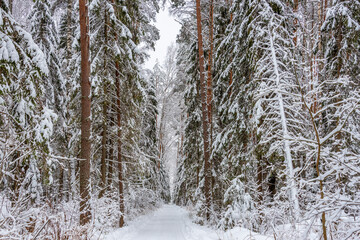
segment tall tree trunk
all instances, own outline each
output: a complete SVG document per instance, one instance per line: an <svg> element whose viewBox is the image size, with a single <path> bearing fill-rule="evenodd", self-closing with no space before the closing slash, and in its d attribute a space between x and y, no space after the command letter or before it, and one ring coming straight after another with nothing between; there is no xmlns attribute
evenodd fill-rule
<svg viewBox="0 0 360 240"><path fill-rule="evenodd" d="M124 202L123 183L123 178L122 161L122 157L121 150L122 146L121 137L121 104L120 77L120 66L118 60L115 60L116 82L116 91L117 99L116 104L117 102L116 110L117 114L118 136L118 169L119 191L119 206L121 214L119 221L119 227L123 227L124 223L124 218L125 206ZM115 0L111 0L114 7L117 17L119 13L118 11L115 1ZM116 33L115 36L116 42L118 39L118 37Z"/></svg>
<svg viewBox="0 0 360 240"><path fill-rule="evenodd" d="M72 56L72 49L71 45L72 41L72 24L73 4L73 0L67 0L67 12L66 33L66 60L67 60L66 64L65 69L68 67L70 60ZM68 200L73 198L76 192L73 186L72 185L75 181L76 177L75 176L76 160L71 160L68 162L68 166L69 170L67 176L67 182L68 192L66 193L67 197ZM70 79L71 76L70 71L65 71L67 79ZM70 141L69 135L67 133L68 141Z"/></svg>
<svg viewBox="0 0 360 240"><path fill-rule="evenodd" d="M214 43L213 45L214 31L214 7L213 0L210 0L209 19L210 19L209 34L210 50L208 58L208 68L207 89L207 111L208 115L209 127L210 146L209 147L211 152L212 141L213 137L212 132L213 128L212 123L212 99L213 95L212 90L212 75L213 53ZM213 202L215 199L215 195L214 191L215 187L215 183L216 181L215 176L211 176L211 188L212 198ZM215 171L214 162L213 158L210 162L210 168Z"/></svg>
<svg viewBox="0 0 360 240"><path fill-rule="evenodd" d="M119 64L117 60L116 65L116 79L117 99L117 115L118 135L118 170L119 190L119 200L121 216L120 215L119 227L123 227L124 223L124 209L125 209L124 205L123 184L122 162L121 147L122 149L121 134L121 110L120 91L119 70Z"/></svg>
<svg viewBox="0 0 360 240"><path fill-rule="evenodd" d="M91 88L89 79L90 75L89 48L89 24L87 0L79 0L80 23L81 59L81 139L80 168L80 194L81 198L80 205L80 224L84 225L90 222L91 218L91 214L89 202L90 196L89 191L91 146L90 138L91 128L91 122L90 118L91 110L91 103L90 94Z"/></svg>
<svg viewBox="0 0 360 240"><path fill-rule="evenodd" d="M210 46L210 50L208 60L208 69L207 88L207 104L208 110L207 108L208 113L208 117L210 128L210 137L212 134L212 74L213 54L213 47L214 49L213 42L214 22L213 13L214 9L213 0L210 0L210 14L209 18L210 18L209 34Z"/></svg>
<svg viewBox="0 0 360 240"><path fill-rule="evenodd" d="M210 205L211 201L210 196L210 180L211 174L209 160L210 155L209 136L209 122L207 112L206 82L205 78L204 61L203 40L202 35L201 10L200 0L196 0L197 29L198 35L199 62L200 74L200 84L202 111L203 138L204 144L204 186L204 192L206 204L205 214L208 221L210 217Z"/></svg>
<svg viewBox="0 0 360 240"><path fill-rule="evenodd" d="M319 177L321 177L320 167L321 153L321 148L324 143L320 136L320 134L318 128L316 124L316 117L311 108L306 103L304 96L304 95L301 91L302 101L310 116L311 120L311 124L312 124L315 135L315 140L317 144L316 165L316 169L317 177L319 178L320 196L321 201L323 201L325 195L324 192L323 180ZM321 215L321 219L323 235L324 240L327 240L326 218L325 212L324 210ZM299 80L295 74L295 76L300 87L300 83ZM341 131L340 130L336 132L333 133L336 134Z"/></svg>
<svg viewBox="0 0 360 240"><path fill-rule="evenodd" d="M107 145L107 121L108 103L106 97L107 99L107 84L106 80L105 80L103 88L104 93L103 112L103 124L102 143L102 147L101 168L101 189L99 194L99 198L103 197L104 194L106 189L106 173L107 167L106 167ZM105 20L104 18L105 24L104 30L105 40L105 45L107 46L108 42L108 25L107 10L105 10ZM106 48L105 46L104 53L104 68L106 74L107 72L107 47Z"/></svg>

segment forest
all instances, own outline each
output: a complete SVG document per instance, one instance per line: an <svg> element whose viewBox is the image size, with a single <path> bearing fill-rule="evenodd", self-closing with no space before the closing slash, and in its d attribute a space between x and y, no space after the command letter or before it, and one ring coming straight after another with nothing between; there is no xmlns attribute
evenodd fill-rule
<svg viewBox="0 0 360 240"><path fill-rule="evenodd" d="M0 239L124 239L164 240L307 239L339 240L360 239L360 2L356 0L0 0ZM181 26L175 43L170 46L164 61L149 69L144 66L161 35L155 24L157 14L165 7ZM168 229L174 233L166 237L166 226L157 230L160 237L138 237L148 234L141 225L143 235L131 236L140 220L152 214L154 219L181 225L185 229ZM158 226L144 221L150 231Z"/></svg>

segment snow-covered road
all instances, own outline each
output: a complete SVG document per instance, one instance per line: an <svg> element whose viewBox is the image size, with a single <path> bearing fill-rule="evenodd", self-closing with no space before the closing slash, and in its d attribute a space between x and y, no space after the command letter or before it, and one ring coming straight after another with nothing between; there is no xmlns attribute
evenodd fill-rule
<svg viewBox="0 0 360 240"><path fill-rule="evenodd" d="M149 217L146 221L141 224L137 230L137 233L130 239L135 240L142 240L146 239L151 240L167 240L172 239L177 240L181 240L185 239L184 232L185 234L186 222L187 218L186 212L179 208L171 205L167 205L157 211L153 216Z"/></svg>
<svg viewBox="0 0 360 240"><path fill-rule="evenodd" d="M247 230L238 228L235 232L222 233L193 223L190 218L188 212L183 208L173 205L165 205L153 213L140 217L128 224L130 225L111 233L104 238L107 240L220 240L237 240L254 239L258 240L273 239L267 237L254 234Z"/></svg>

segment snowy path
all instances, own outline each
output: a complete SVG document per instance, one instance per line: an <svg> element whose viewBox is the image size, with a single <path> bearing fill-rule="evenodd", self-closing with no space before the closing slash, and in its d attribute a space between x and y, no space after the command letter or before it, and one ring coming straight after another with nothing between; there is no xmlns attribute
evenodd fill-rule
<svg viewBox="0 0 360 240"><path fill-rule="evenodd" d="M151 214L140 217L134 221L130 222L129 225L110 234L105 237L106 240L221 240L254 240L268 240L273 239L263 236L255 235L247 230L238 228L238 229L232 232L224 233L217 232L213 230L193 223L190 219L187 211L180 207L173 205L164 205L164 206Z"/></svg>

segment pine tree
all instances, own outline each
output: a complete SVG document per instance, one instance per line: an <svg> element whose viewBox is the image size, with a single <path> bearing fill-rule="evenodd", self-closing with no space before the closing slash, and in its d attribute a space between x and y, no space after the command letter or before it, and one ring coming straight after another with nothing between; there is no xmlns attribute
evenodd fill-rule
<svg viewBox="0 0 360 240"><path fill-rule="evenodd" d="M0 90L1 126L2 132L7 133L0 135L5 145L2 149L8 149L9 152L3 152L4 162L0 165L3 167L1 177L2 182L8 184L9 196L14 202L19 201L26 206L28 199L33 203L39 204L43 196L43 188L46 184L50 184L52 179L50 167L52 163L48 156L49 150L49 141L52 135L54 123L57 116L50 108L46 106L41 98L45 90L45 86L41 80L49 71L45 55L34 41L30 34L23 29L13 18L9 12L7 3L4 1L0 1L0 17L1 35L0 39L1 50L0 54L1 64ZM3 175L3 172L15 172L16 177L14 178L9 175ZM40 169L42 169L40 176Z"/></svg>
<svg viewBox="0 0 360 240"><path fill-rule="evenodd" d="M43 103L50 108L53 109L58 116L58 120L55 126L55 134L52 138L54 143L49 150L52 153L56 155L62 155L61 153L66 149L65 138L64 119L65 115L64 112L65 100L64 96L65 92L65 80L63 77L60 65L60 62L58 46L58 34L56 30L54 21L50 11L50 5L48 1L38 0L40 1L36 1L29 16L29 20L33 23L31 27L31 34L33 37L35 42L45 54L47 64L49 67L49 75L42 79L45 87L45 91ZM60 180L60 190L63 186L64 171L60 164L60 170L57 174ZM61 191L58 197L61 197Z"/></svg>
<svg viewBox="0 0 360 240"><path fill-rule="evenodd" d="M258 178L262 176L261 165L261 154L267 150L255 147L257 142L256 127L251 119L251 114L254 104L254 91L255 85L252 79L251 56L252 52L250 48L252 46L251 31L251 22L254 5L247 1L235 1L233 5L226 4L219 9L221 16L216 19L223 28L218 29L215 40L216 44L215 67L218 72L215 79L214 96L214 108L217 113L217 118L216 125L219 127L213 144L213 158L221 158L219 182L223 183L219 187L221 192L220 196L224 196L225 192L233 193L235 188L250 194L252 201L260 202L263 194L260 183ZM220 198L220 206L223 214L227 216L221 216L221 224L225 224L227 218L232 219L228 224L232 221L242 224L249 224L256 227L259 217L244 219L247 214L239 216L234 211L228 210L235 206L240 206L245 202L237 202L238 198L227 193L227 199Z"/></svg>
<svg viewBox="0 0 360 240"><path fill-rule="evenodd" d="M91 88L89 79L90 75L89 50L89 44L90 40L89 31L89 22L87 0L79 0L80 22L80 30L81 38L80 42L81 46L81 143L80 172L80 193L81 197L80 206L80 224L85 225L90 222L91 218L90 205L89 207L90 193L90 169L91 147L90 137L91 131L91 122L90 118L91 112L91 103L90 94Z"/></svg>
<svg viewBox="0 0 360 240"><path fill-rule="evenodd" d="M203 161L201 121L200 97L199 92L198 70L196 39L194 39L188 28L191 24L189 21L181 30L180 36L178 40L179 47L177 52L178 70L177 77L186 83L184 97L185 113L186 117L184 129L184 140L182 152L182 158L179 159L177 177L175 190L175 201L179 204L195 204L197 200L194 196L200 186L200 182L202 178L200 174L202 171ZM194 33L196 29L192 28L192 33Z"/></svg>
<svg viewBox="0 0 360 240"><path fill-rule="evenodd" d="M200 0L196 0L196 5L197 26L198 38L199 61L200 77L200 90L201 94L202 116L203 137L204 155L204 193L206 201L206 220L209 220L210 216L210 207L211 202L210 195L210 177L211 173L210 166L210 137L209 132L210 134L210 128L207 110L207 100L206 102L207 97L205 77L204 62L204 57L202 32L201 13L201 9Z"/></svg>

